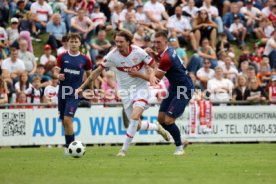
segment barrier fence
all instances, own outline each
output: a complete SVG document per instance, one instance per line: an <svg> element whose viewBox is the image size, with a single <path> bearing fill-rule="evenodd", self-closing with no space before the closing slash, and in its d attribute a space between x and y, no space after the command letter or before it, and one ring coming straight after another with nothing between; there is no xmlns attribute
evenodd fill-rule
<svg viewBox="0 0 276 184"><path fill-rule="evenodd" d="M195 133L190 135L189 109L188 107L183 115L177 119L176 124L180 127L182 138L187 139L191 142L227 142L276 141L276 109L271 106L266 105L262 106L255 106L213 106L212 111L212 126L210 132L205 132L197 123ZM0 146L38 145L57 144L64 144L64 132L61 121L58 117L58 112L56 108L34 108L32 109L0 109L0 116L1 120L0 129ZM87 144L123 143L126 131L123 119L123 107L98 107L93 106L90 108L79 108L73 121L76 138ZM160 135L153 131L140 131L134 138L133 142L146 143L154 143L165 142ZM158 107L154 106L144 112L143 117L145 121L153 122L157 121Z"/></svg>

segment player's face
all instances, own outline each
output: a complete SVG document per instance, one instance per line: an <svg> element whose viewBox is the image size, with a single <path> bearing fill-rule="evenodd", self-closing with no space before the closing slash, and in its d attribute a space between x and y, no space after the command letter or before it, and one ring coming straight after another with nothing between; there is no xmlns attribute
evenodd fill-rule
<svg viewBox="0 0 276 184"><path fill-rule="evenodd" d="M115 39L116 47L118 48L119 52L125 52L129 47L129 42L127 41L126 40L124 37L120 36L116 36Z"/></svg>
<svg viewBox="0 0 276 184"><path fill-rule="evenodd" d="M162 37L155 37L154 40L154 48L158 53L162 53L166 48L168 44L168 40L167 42L166 38Z"/></svg>
<svg viewBox="0 0 276 184"><path fill-rule="evenodd" d="M81 44L80 40L76 38L77 39L70 39L68 42L69 49L71 52L75 52L79 51L79 48Z"/></svg>

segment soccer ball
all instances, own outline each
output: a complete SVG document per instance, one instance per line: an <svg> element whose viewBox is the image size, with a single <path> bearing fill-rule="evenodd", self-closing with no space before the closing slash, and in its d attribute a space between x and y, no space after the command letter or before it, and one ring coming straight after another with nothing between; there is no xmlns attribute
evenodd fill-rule
<svg viewBox="0 0 276 184"><path fill-rule="evenodd" d="M79 158L85 155L86 149L85 145L80 141L73 141L69 146L69 152L71 156L75 158Z"/></svg>

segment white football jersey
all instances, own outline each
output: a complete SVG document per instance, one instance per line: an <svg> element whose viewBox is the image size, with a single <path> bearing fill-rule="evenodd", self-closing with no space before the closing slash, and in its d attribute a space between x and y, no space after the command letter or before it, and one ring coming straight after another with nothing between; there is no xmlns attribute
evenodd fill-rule
<svg viewBox="0 0 276 184"><path fill-rule="evenodd" d="M101 66L105 68L109 68L114 71L115 71L116 75L117 82L119 87L119 91L126 90L123 92L121 92L125 95L129 97L127 98L134 100L143 99L147 100L148 98L144 93L144 91L148 93L148 88L147 81L144 81L146 80L140 78L132 77L128 74L128 71L133 70L133 69L142 72L140 73L145 73L145 64L150 65L153 61L153 60L144 50L137 46L133 45L131 45L129 54L127 56L123 56L116 47L115 49L114 49L109 52L105 57L101 65ZM128 89L128 93L132 89L134 91L126 95L125 91L127 91ZM133 95L135 96L130 96Z"/></svg>

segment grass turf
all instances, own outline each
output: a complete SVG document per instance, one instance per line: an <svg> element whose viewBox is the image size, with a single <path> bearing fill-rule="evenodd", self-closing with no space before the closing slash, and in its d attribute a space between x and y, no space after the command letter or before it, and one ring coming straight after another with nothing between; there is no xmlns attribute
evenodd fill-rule
<svg viewBox="0 0 276 184"><path fill-rule="evenodd" d="M152 146L132 146L126 158L117 158L115 155L121 147L114 146L94 147L88 147L87 154L82 158L78 159L63 156L63 149L57 148L4 148L0 149L0 184L7 184L17 183L24 184L66 184L71 183L110 184L137 184L135 183L145 184L149 183L154 184L180 183L197 184L214 184L218 183L229 184L276 184L276 144L194 144L189 146L185 156L177 157L173 156L174 145Z"/></svg>

